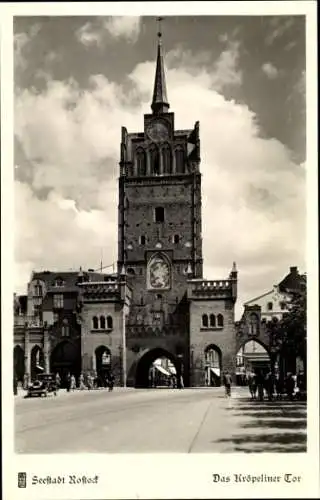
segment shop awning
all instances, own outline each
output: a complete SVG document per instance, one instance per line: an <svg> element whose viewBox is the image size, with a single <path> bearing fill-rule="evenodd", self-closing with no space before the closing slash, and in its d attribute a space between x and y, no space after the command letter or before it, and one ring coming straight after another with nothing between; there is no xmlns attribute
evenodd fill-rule
<svg viewBox="0 0 320 500"><path fill-rule="evenodd" d="M156 369L165 375L170 377L171 375L171 373L166 370L160 365L153 365Z"/></svg>
<svg viewBox="0 0 320 500"><path fill-rule="evenodd" d="M212 372L213 373L217 376L220 377L220 370L221 369L217 368L210 367L210 369Z"/></svg>

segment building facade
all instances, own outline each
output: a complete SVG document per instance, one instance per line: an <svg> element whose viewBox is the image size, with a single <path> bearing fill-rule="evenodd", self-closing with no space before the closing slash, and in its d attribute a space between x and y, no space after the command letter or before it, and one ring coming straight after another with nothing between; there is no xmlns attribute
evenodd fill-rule
<svg viewBox="0 0 320 500"><path fill-rule="evenodd" d="M239 376L247 370L260 366L265 371L270 369L272 359L277 370L281 363L279 354L275 355L275 346L272 345L272 339L270 338L269 325L271 321L280 321L285 313L289 313L290 307L291 294L295 292L300 292L306 288L306 274L300 274L297 267L290 267L289 272L280 282L267 292L256 297L248 301L244 304L244 311L241 320L236 323L237 337L237 375ZM301 363L297 359L297 366L284 366L279 368L285 372L289 370L298 371L301 367Z"/></svg>
<svg viewBox="0 0 320 500"><path fill-rule="evenodd" d="M191 129L175 130L175 113L169 112L161 37L159 33L154 90L150 113L143 116L143 131L129 133L124 126L121 132L119 175L118 236L118 275L101 277L88 274L76 282L76 290L63 300L62 310L68 310L70 314L63 315L60 324L70 327L68 340L52 326L42 334L46 369L70 371L70 363L60 364L57 359L73 358L72 371L102 370L104 363L112 368L117 383L146 388L149 384L149 372L154 360L166 356L175 367L178 381L182 378L186 386L219 385L223 368L235 373L236 338L234 308L237 297L237 270L235 264L224 280L207 280L203 278L201 180L200 163L200 127L197 121ZM42 320L46 326L55 324L56 304L60 303L58 286L54 293L50 288L44 291ZM33 298L33 313L38 310ZM39 337L32 336L32 342L37 342ZM52 352L58 352L58 356L52 356Z"/></svg>

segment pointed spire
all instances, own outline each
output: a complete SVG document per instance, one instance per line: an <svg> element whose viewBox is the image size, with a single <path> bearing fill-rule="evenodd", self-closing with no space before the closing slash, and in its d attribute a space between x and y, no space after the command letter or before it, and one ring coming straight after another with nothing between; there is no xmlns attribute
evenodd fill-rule
<svg viewBox="0 0 320 500"><path fill-rule="evenodd" d="M152 101L151 108L154 114L167 113L170 106L168 102L165 77L164 64L162 48L162 35L160 21L161 23L162 18L157 18L159 23L158 40L157 60L156 65L156 72L155 77L153 97Z"/></svg>

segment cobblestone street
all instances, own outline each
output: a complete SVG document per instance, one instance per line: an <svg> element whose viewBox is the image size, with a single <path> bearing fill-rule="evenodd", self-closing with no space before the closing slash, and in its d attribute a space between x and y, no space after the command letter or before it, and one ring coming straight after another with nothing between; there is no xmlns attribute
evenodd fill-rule
<svg viewBox="0 0 320 500"><path fill-rule="evenodd" d="M104 390L92 391L76 391L72 393L60 392L58 396L39 399L24 399L21 394L15 397L15 429L16 435L15 446L17 453L72 453L83 452L120 453L159 452L202 453L231 452L306 452L306 403L285 401L261 402L250 400L247 388L234 387L230 399L224 397L224 388L173 390L175 389L141 390L116 388L111 394Z"/></svg>

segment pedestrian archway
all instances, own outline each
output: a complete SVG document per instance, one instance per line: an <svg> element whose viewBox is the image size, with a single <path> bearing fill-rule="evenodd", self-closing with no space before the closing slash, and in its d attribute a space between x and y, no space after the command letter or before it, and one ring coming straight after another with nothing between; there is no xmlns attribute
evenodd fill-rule
<svg viewBox="0 0 320 500"><path fill-rule="evenodd" d="M36 345L32 348L31 352L31 356L30 363L31 363L30 370L31 380L32 380L36 379L37 375L42 372L44 371L44 359L43 350L37 345Z"/></svg>
<svg viewBox="0 0 320 500"><path fill-rule="evenodd" d="M14 370L14 374L16 377L18 382L23 382L24 374L24 351L21 346L17 345L14 347L13 356Z"/></svg>
<svg viewBox="0 0 320 500"><path fill-rule="evenodd" d="M263 343L256 340L250 340L246 341L240 348L236 356L236 369L237 385L246 385L246 374L250 372L259 372L264 375L270 370L271 366L271 361L270 354L267 348Z"/></svg>
<svg viewBox="0 0 320 500"><path fill-rule="evenodd" d="M174 355L162 348L154 348L144 353L138 362L136 369L135 382L135 388L143 388L156 387L156 383L162 379L158 374L159 371L164 375L166 375L166 379L168 381L170 371L172 371L172 376L175 376L178 382L180 380L181 368L178 358ZM161 384L165 379L163 376Z"/></svg>
<svg viewBox="0 0 320 500"><path fill-rule="evenodd" d="M222 354L220 349L214 344L211 344L205 348L205 380L207 386L220 386L222 377Z"/></svg>
<svg viewBox="0 0 320 500"><path fill-rule="evenodd" d="M62 341L54 348L51 355L50 364L52 373L59 373L61 380L61 386L66 388L67 377L68 373L75 376L77 381L81 371L81 358L80 345L74 343L70 341Z"/></svg>
<svg viewBox="0 0 320 500"><path fill-rule="evenodd" d="M98 383L99 386L107 386L107 380L112 369L111 362L111 353L110 349L103 345L98 347L95 351L96 363L96 368Z"/></svg>

